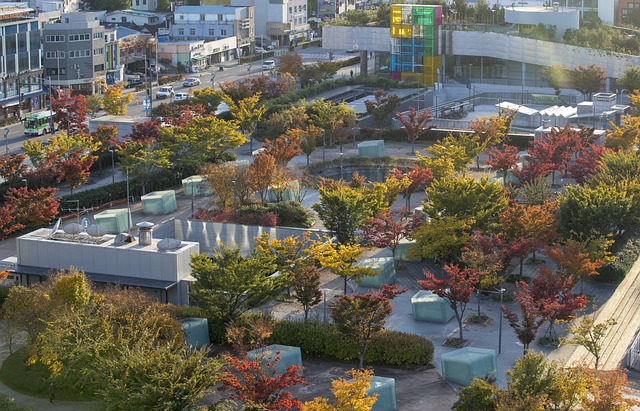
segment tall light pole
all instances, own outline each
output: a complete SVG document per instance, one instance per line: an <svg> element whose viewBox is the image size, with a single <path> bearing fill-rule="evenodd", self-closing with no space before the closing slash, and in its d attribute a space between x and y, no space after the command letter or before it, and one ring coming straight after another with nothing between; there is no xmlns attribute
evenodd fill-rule
<svg viewBox="0 0 640 411"><path fill-rule="evenodd" d="M250 73L252 66L251 64L248 64L247 71L248 75L247 73L248 77L250 77L251 73Z"/></svg>
<svg viewBox="0 0 640 411"><path fill-rule="evenodd" d="M502 310L503 306L503 295L505 290L506 289L502 288L502 284L500 284L500 305L499 332L498 351L499 355L501 353L502 343L502 332L503 314Z"/></svg>
<svg viewBox="0 0 640 411"><path fill-rule="evenodd" d="M195 188L193 184L193 176L190 176L188 180L190 184L191 190L191 218L193 218L194 214L194 202L195 192Z"/></svg>
<svg viewBox="0 0 640 411"><path fill-rule="evenodd" d="M112 172L112 184L115 184L115 169L114 154L114 150L112 149L110 149L107 151L111 153Z"/></svg>
<svg viewBox="0 0 640 411"><path fill-rule="evenodd" d="M7 155L9 154L9 150L8 139L9 128L4 128L5 149L6 156Z"/></svg>
<svg viewBox="0 0 640 411"><path fill-rule="evenodd" d="M323 163L325 162L325 158L326 144L326 134L324 129L322 130L323 134L323 152L322 150Z"/></svg>
<svg viewBox="0 0 640 411"><path fill-rule="evenodd" d="M340 179L343 180L343 148L341 143L340 148Z"/></svg>
<svg viewBox="0 0 640 411"><path fill-rule="evenodd" d="M127 231L131 230L132 224L132 220L130 204L129 180L129 172L127 167L126 172L126 184L127 200L128 220L128 226Z"/></svg>

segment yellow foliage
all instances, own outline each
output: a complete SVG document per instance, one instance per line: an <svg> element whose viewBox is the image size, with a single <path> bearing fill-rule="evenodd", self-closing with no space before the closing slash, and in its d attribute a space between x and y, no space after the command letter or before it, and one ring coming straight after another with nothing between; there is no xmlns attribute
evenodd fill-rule
<svg viewBox="0 0 640 411"><path fill-rule="evenodd" d="M334 404L329 404L326 398L319 397L315 398L311 401L304 403L301 407L301 411L370 411L377 399L378 393L368 396L366 392L369 388L373 374L373 370L351 370L347 372L348 379L341 378L337 380L332 380L332 392L335 398Z"/></svg>

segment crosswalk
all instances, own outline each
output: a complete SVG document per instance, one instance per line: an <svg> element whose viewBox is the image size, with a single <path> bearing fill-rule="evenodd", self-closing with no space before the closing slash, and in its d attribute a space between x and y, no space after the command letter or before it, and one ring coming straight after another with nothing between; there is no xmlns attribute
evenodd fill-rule
<svg viewBox="0 0 640 411"><path fill-rule="evenodd" d="M329 61L329 56L328 52L325 53L299 53L300 57L304 60L323 61ZM351 57L347 54L341 54L333 52L332 60L342 60Z"/></svg>

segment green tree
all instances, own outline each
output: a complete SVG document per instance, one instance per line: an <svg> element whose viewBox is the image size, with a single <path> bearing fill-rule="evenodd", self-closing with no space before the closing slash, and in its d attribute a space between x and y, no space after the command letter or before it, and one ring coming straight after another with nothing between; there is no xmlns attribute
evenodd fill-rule
<svg viewBox="0 0 640 411"><path fill-rule="evenodd" d="M283 134L288 130L295 128L302 129L307 129L309 126L309 118L304 105L294 105L271 114L264 122L264 128L265 138L274 139Z"/></svg>
<svg viewBox="0 0 640 411"><path fill-rule="evenodd" d="M620 78L618 78L617 83L622 87L627 89L629 93L640 89L640 67L634 66L628 66L623 72Z"/></svg>
<svg viewBox="0 0 640 411"><path fill-rule="evenodd" d="M369 276L376 274L371 267L365 267L356 265L356 258L362 254L363 250L359 244L335 244L331 242L329 238L323 238L311 242L310 247L310 255L319 262L320 266L328 269L335 274L344 279L344 293L346 294L349 279L358 282L362 277Z"/></svg>
<svg viewBox="0 0 640 411"><path fill-rule="evenodd" d="M205 117L195 117L184 127L164 127L159 130L159 148L167 150L171 153L170 159L174 168L181 173L189 170L194 171L208 161L219 161L223 153L238 147L246 142L246 138L236 130L238 126L236 122L222 120L212 116Z"/></svg>
<svg viewBox="0 0 640 411"><path fill-rule="evenodd" d="M302 136L300 142L300 147L302 151L306 156L307 166L309 166L310 160L310 155L316 150L317 146L319 140L322 135L322 130L314 125L310 125L306 130L303 130Z"/></svg>
<svg viewBox="0 0 640 411"><path fill-rule="evenodd" d="M159 170L172 168L169 159L170 152L167 149L158 147L154 148L148 143L141 141L127 141L120 145L116 150L118 154L118 167L121 172L128 175L140 184L143 194L146 194L146 186L151 179Z"/></svg>
<svg viewBox="0 0 640 411"><path fill-rule="evenodd" d="M427 198L424 204L424 212L432 218L445 217L454 217L471 222L472 229L486 230L494 227L498 220L499 213L506 207L508 202L503 188L498 182L491 182L486 178L482 178L478 181L471 177L449 177L439 180L434 180L426 190Z"/></svg>
<svg viewBox="0 0 640 411"><path fill-rule="evenodd" d="M108 0L104 1L98 0L88 0L84 2L90 10L101 10L110 11L123 10L127 9L131 7L131 2L127 0Z"/></svg>
<svg viewBox="0 0 640 411"><path fill-rule="evenodd" d="M612 318L600 323L595 323L595 315L584 315L579 322L568 327L567 332L571 337L561 340L564 343L579 345L585 348L588 352L594 356L595 360L595 369L598 370L599 362L601 356L605 337L609 329L617 324L616 320Z"/></svg>
<svg viewBox="0 0 640 411"><path fill-rule="evenodd" d="M412 237L415 241L415 246L410 249L408 256L411 258L419 257L435 259L443 263L451 263L457 261L461 254L462 249L467 243L473 220L463 219L453 216L447 217L440 217L429 220L429 222L421 225L414 229Z"/></svg>
<svg viewBox="0 0 640 411"><path fill-rule="evenodd" d="M590 65L588 66L579 66L570 72L572 82L575 89L583 94L586 99L591 99L592 94L602 89L606 76L604 69L594 65Z"/></svg>
<svg viewBox="0 0 640 411"><path fill-rule="evenodd" d="M605 236L611 234L619 234L620 230L630 226L629 216L631 211L632 201L614 187L601 184L594 188L577 186L573 187L568 186L565 193L560 196L559 203L559 231L566 238L572 238L582 242L593 235Z"/></svg>
<svg viewBox="0 0 640 411"><path fill-rule="evenodd" d="M103 108L103 106L101 98L97 95L91 95L86 98L86 106L87 110L90 115L91 118L94 118L98 112L100 112Z"/></svg>
<svg viewBox="0 0 640 411"><path fill-rule="evenodd" d="M322 99L316 99L307 105L307 112L309 115L312 123L326 132L330 138L336 137L334 136L339 127L345 124L349 126L355 122L356 116L353 110L344 103L335 104L330 101Z"/></svg>
<svg viewBox="0 0 640 411"><path fill-rule="evenodd" d="M300 85L304 87L312 82L321 82L335 75L340 67L338 63L329 61L330 62L326 62L321 61L314 64L307 65L303 65L299 75Z"/></svg>
<svg viewBox="0 0 640 411"><path fill-rule="evenodd" d="M342 184L329 184L325 181L319 185L319 202L311 206L322 221L326 229L333 233L340 244L352 244L357 241L356 230L361 227L366 219L372 217L380 210L386 208L384 193L374 189L358 189Z"/></svg>
<svg viewBox="0 0 640 411"><path fill-rule="evenodd" d="M227 104L232 115L238 126L244 134L249 136L250 140L250 151L252 151L253 133L257 123L261 120L266 110L266 106L259 104L261 94L257 93L256 95L239 100L237 102L227 95L223 95L223 101Z"/></svg>
<svg viewBox="0 0 640 411"><path fill-rule="evenodd" d="M486 380L478 378L474 378L469 385L461 388L457 393L458 399L454 404L451 411L496 411L496 405L493 397L496 390L496 387L490 382Z"/></svg>
<svg viewBox="0 0 640 411"><path fill-rule="evenodd" d="M216 384L220 365L218 361L210 357L207 349L173 348L163 344L155 346L131 347L127 346L117 347L109 358L97 362L97 371L101 376L102 383L96 391L110 410L135 410L180 411L193 405Z"/></svg>
<svg viewBox="0 0 640 411"><path fill-rule="evenodd" d="M170 11L171 9L171 4L169 0L158 0L156 10L159 11Z"/></svg>
<svg viewBox="0 0 640 411"><path fill-rule="evenodd" d="M236 321L239 317L252 308L260 305L280 292L283 286L281 277L270 277L276 270L276 265L273 257L265 254L252 253L245 257L241 256L240 249L227 247L221 244L219 249L215 249L213 258L203 254L194 255L190 264L192 268L192 275L196 280L191 288L191 296L196 301L216 318L222 319L226 324Z"/></svg>
<svg viewBox="0 0 640 411"><path fill-rule="evenodd" d="M294 269L292 272L292 285L295 293L294 297L300 304L303 308L304 312L304 321L307 321L309 310L314 306L318 304L322 301L322 292L320 289L320 272L314 265L307 265Z"/></svg>
<svg viewBox="0 0 640 411"><path fill-rule="evenodd" d="M622 124L618 126L612 123L611 128L608 132L605 142L605 147L615 150L626 151L634 150L640 140L640 117L631 115L622 115Z"/></svg>
<svg viewBox="0 0 640 411"><path fill-rule="evenodd" d="M217 90L212 87L206 87L201 89L195 89L193 92L193 96L189 98L189 105L194 105L192 106L201 105L202 106L206 114L214 114L222 101L222 97L223 93ZM165 1L167 0L160 0Z"/></svg>

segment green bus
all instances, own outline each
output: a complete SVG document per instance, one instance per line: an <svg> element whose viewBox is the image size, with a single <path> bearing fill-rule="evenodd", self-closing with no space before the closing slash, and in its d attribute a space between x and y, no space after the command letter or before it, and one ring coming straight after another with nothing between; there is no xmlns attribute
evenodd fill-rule
<svg viewBox="0 0 640 411"><path fill-rule="evenodd" d="M24 130L25 134L30 135L37 136L46 134L53 131L57 130L57 125L54 121L55 112L48 110L29 115L25 117L24 122Z"/></svg>

